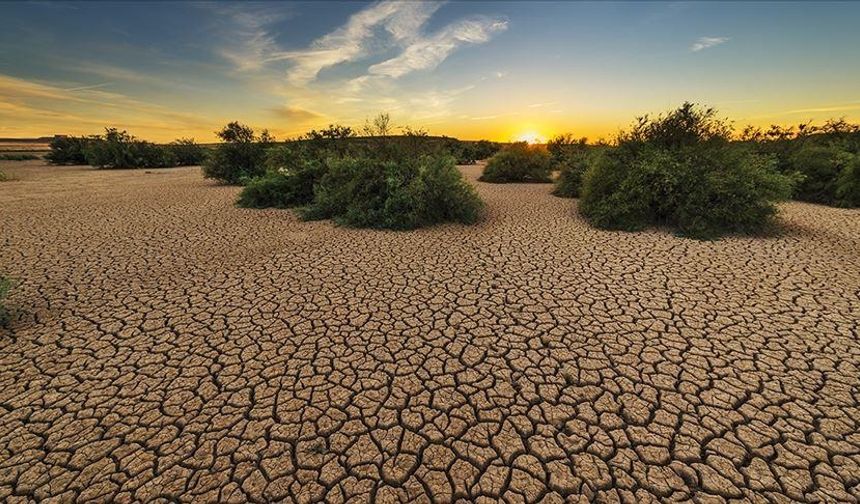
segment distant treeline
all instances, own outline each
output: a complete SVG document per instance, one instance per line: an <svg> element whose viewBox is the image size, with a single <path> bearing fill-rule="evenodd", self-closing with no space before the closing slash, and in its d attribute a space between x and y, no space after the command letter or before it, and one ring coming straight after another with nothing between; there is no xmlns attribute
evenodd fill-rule
<svg viewBox="0 0 860 504"><path fill-rule="evenodd" d="M156 168L195 165L202 163L206 158L207 150L192 139L179 139L167 145L161 145L138 139L125 131L107 127L104 135L77 136L57 136L50 142L50 151L44 158L53 164L64 165L82 165L87 164L100 168Z"/></svg>
<svg viewBox="0 0 860 504"><path fill-rule="evenodd" d="M90 165L100 168L120 169L133 168L157 168L203 164L216 145L201 145L190 139L179 139L168 144L158 144L138 139L124 130L106 128L104 135L76 136L56 136L50 140L50 153L45 156L51 164L66 165ZM487 140L464 141L444 136L431 136L424 131L408 129L402 134L396 135L387 130L383 136L389 139L389 143L400 144L424 152L443 152L453 156L459 164L473 164L478 160L488 158L501 148L501 144ZM319 147L324 146L340 153L358 152L373 147L374 136L370 135L359 135L350 127L334 124L320 130L313 130L296 139L278 143L265 129L256 141L263 148L286 144L305 144Z"/></svg>

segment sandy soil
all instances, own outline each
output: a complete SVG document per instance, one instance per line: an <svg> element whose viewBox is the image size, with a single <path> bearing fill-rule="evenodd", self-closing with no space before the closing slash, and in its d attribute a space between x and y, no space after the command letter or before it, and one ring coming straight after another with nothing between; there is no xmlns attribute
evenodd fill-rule
<svg viewBox="0 0 860 504"><path fill-rule="evenodd" d="M193 501L270 501L561 502L570 497L607 502L663 500L857 502L860 488L860 212L791 202L783 207L787 231L778 237L695 242L658 231L630 234L592 230L575 213L576 201L553 198L548 185L476 185L489 208L486 220L475 227L453 225L406 233L342 229L327 222L301 223L291 212L243 210L232 205L238 189L205 182L196 168L145 171L98 171L82 168L46 168L33 162L2 164L18 180L0 184L0 268L20 281L9 301L14 319L11 329L0 333L0 500ZM463 168L473 181L479 169Z"/></svg>

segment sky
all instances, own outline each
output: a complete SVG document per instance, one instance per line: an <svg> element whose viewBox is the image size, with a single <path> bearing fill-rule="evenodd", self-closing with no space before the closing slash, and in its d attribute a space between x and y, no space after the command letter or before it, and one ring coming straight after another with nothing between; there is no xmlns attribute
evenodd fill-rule
<svg viewBox="0 0 860 504"><path fill-rule="evenodd" d="M0 4L0 137L33 137L57 134L97 134L110 125L155 142L190 136L201 142L215 141L214 130L233 120L269 130L282 140L334 122L357 127L379 113L389 112L393 124L466 139L510 140L548 137L563 132L608 140L642 114L663 112L688 100L714 107L738 126L818 122L837 117L860 121L860 2L636 2L628 3L479 1L467 2L68 2L35 1Z"/></svg>

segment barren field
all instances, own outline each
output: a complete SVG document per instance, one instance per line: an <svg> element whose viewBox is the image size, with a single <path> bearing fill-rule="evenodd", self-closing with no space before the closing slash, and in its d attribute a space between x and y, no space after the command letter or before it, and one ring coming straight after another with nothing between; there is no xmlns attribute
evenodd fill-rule
<svg viewBox="0 0 860 504"><path fill-rule="evenodd" d="M857 502L860 488L860 211L796 203L782 205L786 230L780 236L697 242L656 230L633 234L595 230L574 214L576 202L550 196L551 185L492 185L475 182L480 167L462 168L487 204L487 218L477 226L448 225L411 232L341 229L328 222L301 223L291 211L238 209L232 205L239 189L213 185L195 168L104 172L82 167L45 167L39 162L4 162L1 168L17 180L0 184L0 268L19 282L8 301L14 321L0 336L0 501L55 500L241 502L246 501L561 502L570 497L607 502L659 500Z"/></svg>

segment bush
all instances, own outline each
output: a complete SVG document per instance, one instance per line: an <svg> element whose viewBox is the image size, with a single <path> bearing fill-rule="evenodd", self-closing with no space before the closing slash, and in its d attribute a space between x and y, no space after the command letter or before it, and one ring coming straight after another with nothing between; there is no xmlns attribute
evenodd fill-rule
<svg viewBox="0 0 860 504"><path fill-rule="evenodd" d="M366 155L361 157L330 158L327 171L315 189L314 203L304 211L303 216L308 220L332 218L337 222L348 226L395 229L410 229L445 222L473 223L478 219L482 205L475 191L462 177L450 156L427 155L394 160Z"/></svg>
<svg viewBox="0 0 860 504"><path fill-rule="evenodd" d="M837 204L837 189L842 172L846 170L854 156L847 152L835 146L818 145L810 142L803 145L789 158L788 165L789 169L803 175L802 179L796 188L794 195L799 200L830 205Z"/></svg>
<svg viewBox="0 0 860 504"><path fill-rule="evenodd" d="M6 153L4 154L0 154L0 160L13 161L18 161L37 160L41 158L38 155L22 153Z"/></svg>
<svg viewBox="0 0 860 504"><path fill-rule="evenodd" d="M569 134L561 134L547 142L547 149L550 155L554 169L560 171L553 194L560 197L571 198L579 197L583 176L589 165L590 153L586 138L576 138Z"/></svg>
<svg viewBox="0 0 860 504"><path fill-rule="evenodd" d="M9 314L5 306L4 302L12 286L11 280L0 274L0 327L5 327L9 321Z"/></svg>
<svg viewBox="0 0 860 504"><path fill-rule="evenodd" d="M104 136L90 139L84 149L84 153L88 164L98 168L111 168L115 169L136 168L156 168L176 166L176 160L171 150L152 143L140 140L131 135L127 131L114 128L107 128Z"/></svg>
<svg viewBox="0 0 860 504"><path fill-rule="evenodd" d="M501 145L495 142L491 142L487 140L480 140L474 143L474 155L476 160L481 160L488 159L497 153L501 149Z"/></svg>
<svg viewBox="0 0 860 504"><path fill-rule="evenodd" d="M252 179L245 185L240 194L237 202L238 206L248 208L289 208L306 204L313 198L312 184L309 189L299 178L293 175L274 172L270 172L262 176ZM306 197L309 192L310 198Z"/></svg>
<svg viewBox="0 0 860 504"><path fill-rule="evenodd" d="M581 193L583 178L591 163L591 154L584 152L578 155L567 157L557 166L559 169L559 175L552 195L565 198L578 198Z"/></svg>
<svg viewBox="0 0 860 504"><path fill-rule="evenodd" d="M273 138L264 130L260 136L255 136L253 129L237 122L231 122L220 131L216 133L222 141L207 158L203 166L204 177L215 179L226 184L237 184L262 175L266 172L266 152L273 142Z"/></svg>
<svg viewBox="0 0 860 504"><path fill-rule="evenodd" d="M846 164L839 175L836 186L836 203L838 206L854 208L860 206L860 155L854 155Z"/></svg>
<svg viewBox="0 0 860 504"><path fill-rule="evenodd" d="M44 157L49 163L59 165L82 165L87 164L85 153L86 148L93 138L85 137L60 136L55 136L50 143L50 152Z"/></svg>
<svg viewBox="0 0 860 504"><path fill-rule="evenodd" d="M283 146L269 150L267 158L267 164L269 172L262 176L250 180L240 194L237 204L241 207L256 208L288 208L307 205L313 201L314 195L314 187L326 171L323 160L311 156L307 148L300 146Z"/></svg>
<svg viewBox="0 0 860 504"><path fill-rule="evenodd" d="M524 142L517 142L495 154L488 162L479 180L486 182L502 183L519 182L550 182L552 167L551 159L547 151L537 146L531 146Z"/></svg>
<svg viewBox="0 0 860 504"><path fill-rule="evenodd" d="M683 235L706 240L732 232L749 233L760 231L769 224L776 213L775 203L789 197L796 181L795 177L779 173L772 158L755 154L751 149L730 144L726 123L716 119L712 109L701 110L686 104L675 112L653 119L641 118L632 133L622 133L619 137L618 146L601 154L585 174L579 210L595 226L609 229L636 230L655 225L665 225L677 228Z"/></svg>
<svg viewBox="0 0 860 504"><path fill-rule="evenodd" d="M191 138L180 138L168 145L168 149L172 152L173 157L177 166L194 166L202 164L206 158L206 149L198 144Z"/></svg>

